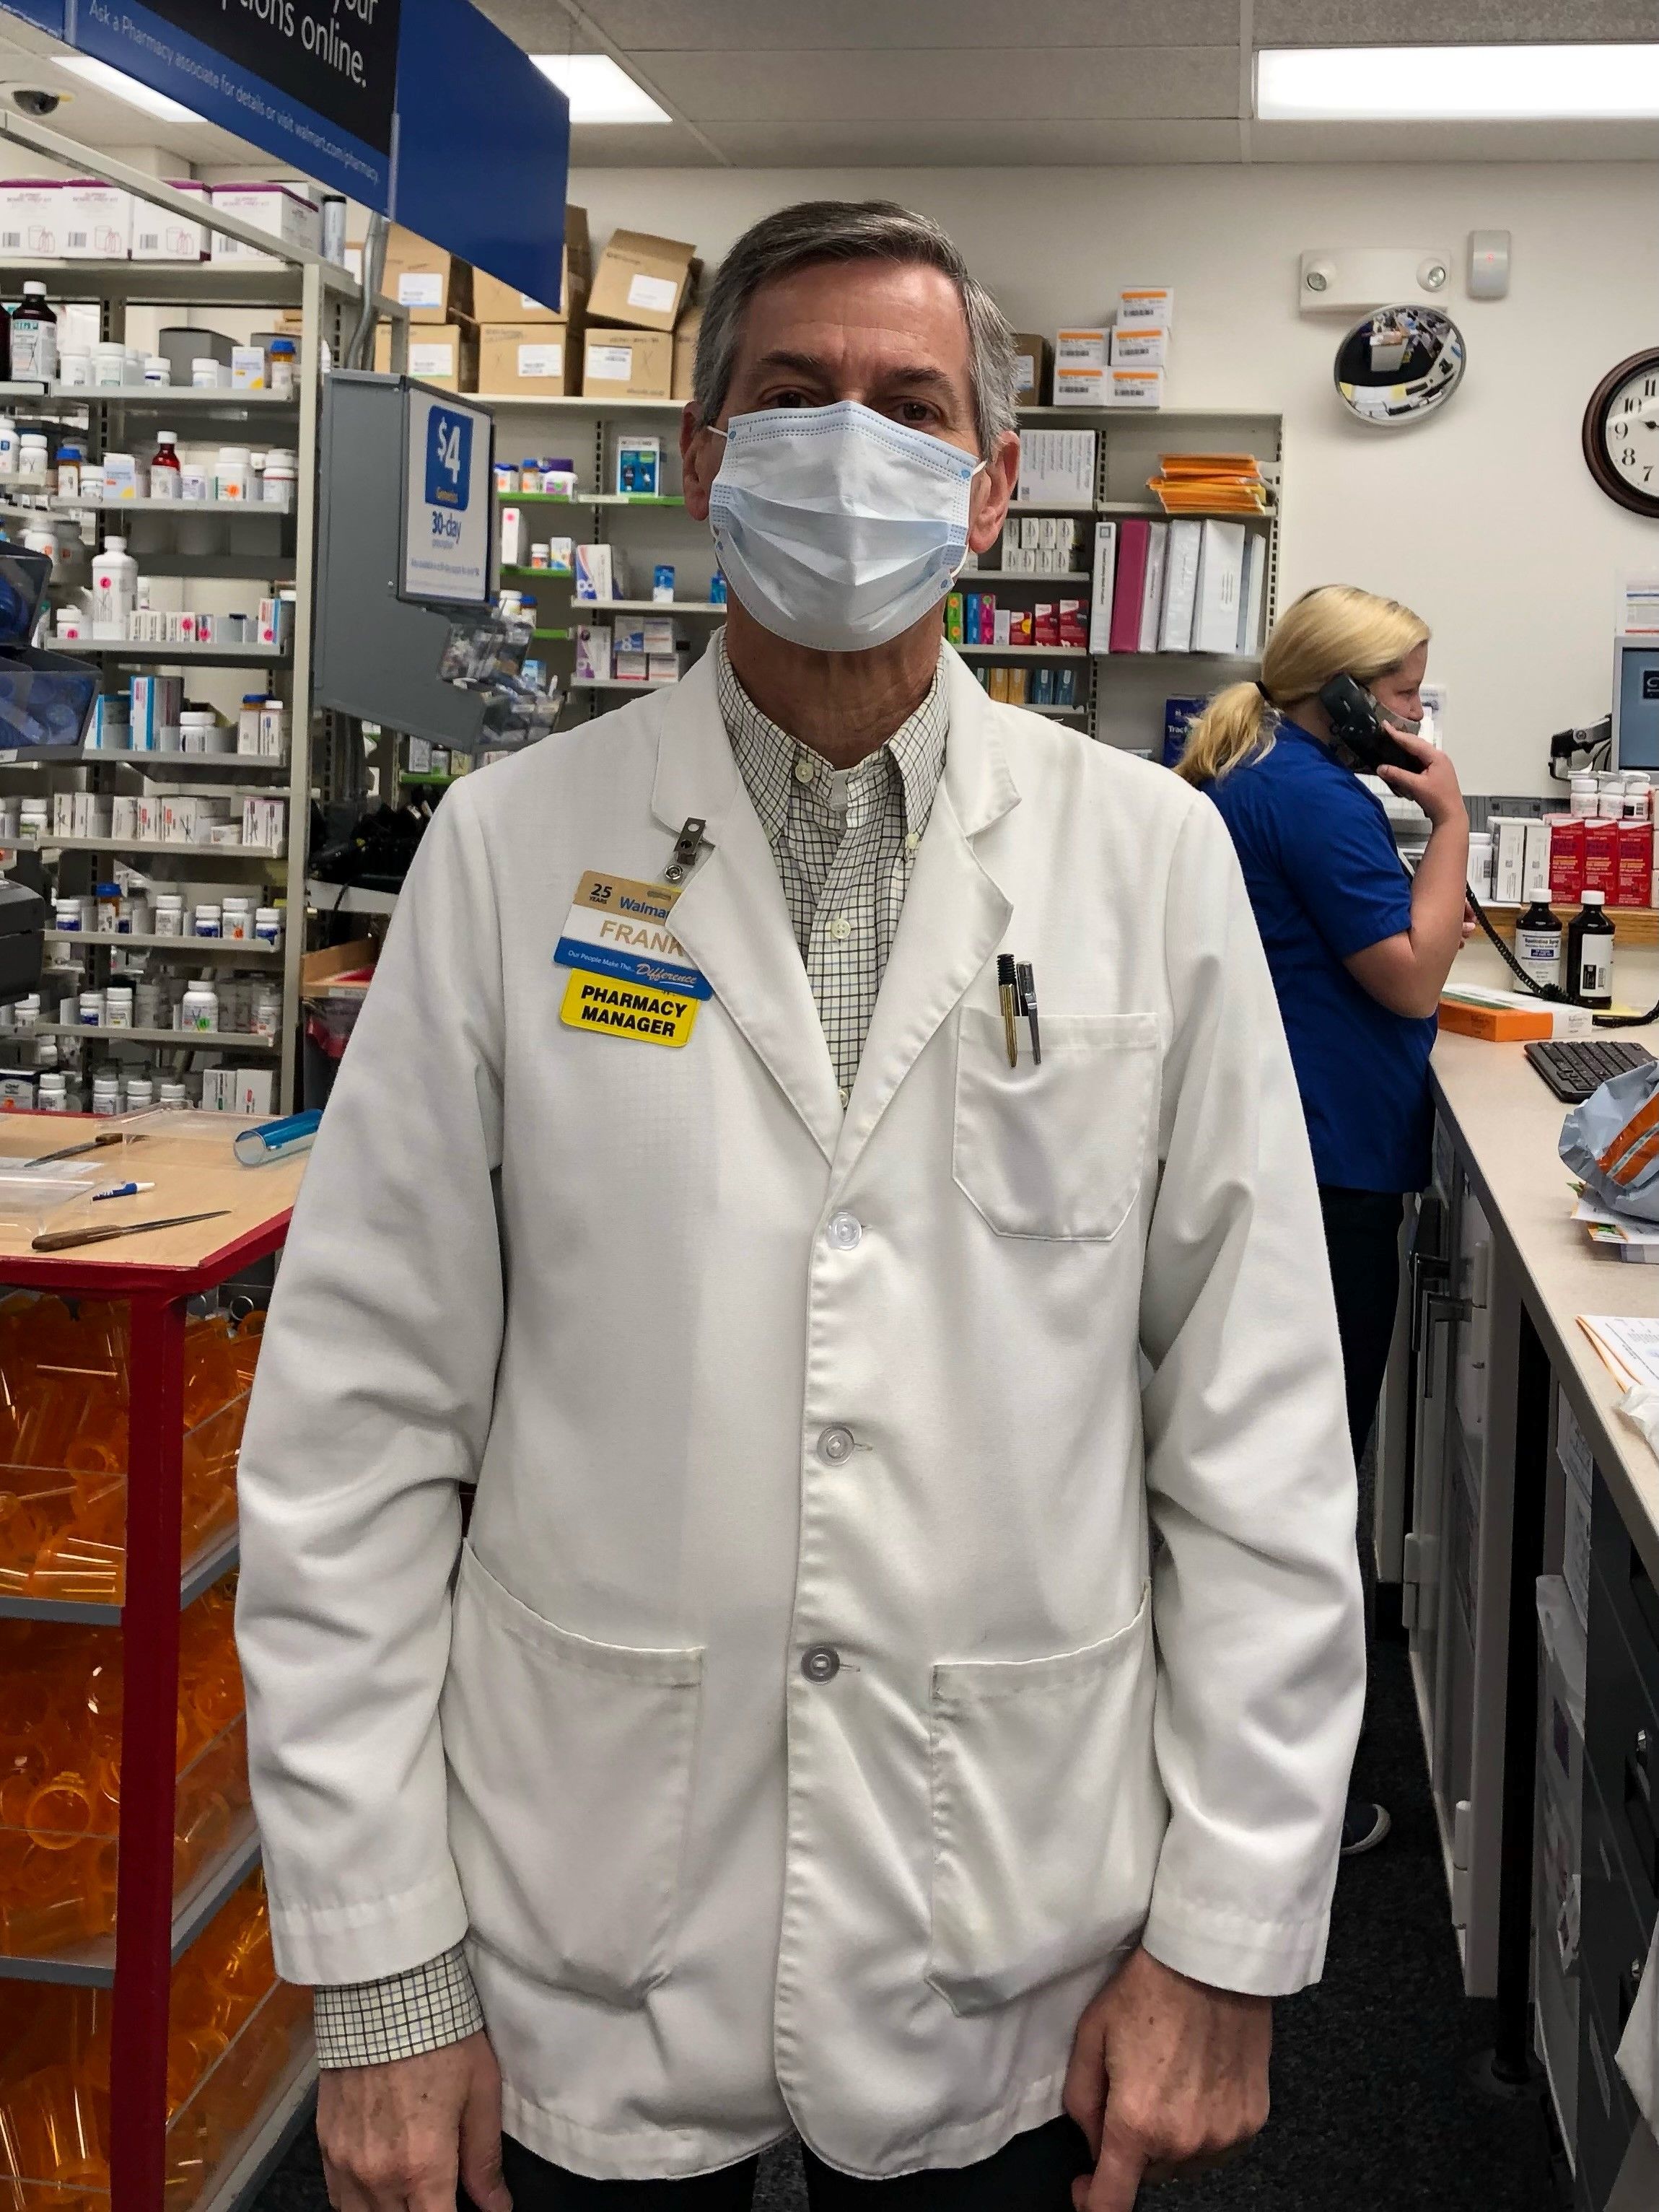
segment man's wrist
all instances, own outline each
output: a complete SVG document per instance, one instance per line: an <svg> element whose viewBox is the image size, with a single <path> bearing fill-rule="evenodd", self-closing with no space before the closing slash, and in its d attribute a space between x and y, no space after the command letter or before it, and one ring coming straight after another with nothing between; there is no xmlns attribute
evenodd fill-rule
<svg viewBox="0 0 1659 2212"><path fill-rule="evenodd" d="M317 1987L313 1990L318 2063L325 2070L393 2063L446 2047L482 2030L485 2022L462 1946L457 1947L404 1972L368 1983Z"/></svg>

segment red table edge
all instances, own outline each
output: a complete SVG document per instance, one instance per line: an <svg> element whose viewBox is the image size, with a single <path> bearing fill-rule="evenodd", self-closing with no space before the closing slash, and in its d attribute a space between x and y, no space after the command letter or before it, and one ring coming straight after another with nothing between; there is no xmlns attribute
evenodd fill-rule
<svg viewBox="0 0 1659 2212"><path fill-rule="evenodd" d="M92 1264L78 1255L0 1254L0 1286L64 1291L85 1297L121 1297L160 1294L185 1297L212 1287L283 1244L294 1210L291 1206L246 1233L196 1261L172 1265L100 1260ZM108 1247L88 1247L88 1255Z"/></svg>

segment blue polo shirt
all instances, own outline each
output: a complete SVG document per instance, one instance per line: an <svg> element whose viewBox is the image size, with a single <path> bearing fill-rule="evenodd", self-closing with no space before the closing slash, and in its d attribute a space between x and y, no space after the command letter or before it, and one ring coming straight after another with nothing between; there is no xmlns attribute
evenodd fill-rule
<svg viewBox="0 0 1659 2212"><path fill-rule="evenodd" d="M1388 818L1376 798L1314 736L1282 718L1271 750L1212 782L1206 789L1224 818L1238 855L1278 996L1321 1184L1385 1192L1418 1190L1429 1180L1431 1130L1427 1065L1437 1032L1437 1020L1398 1016L1369 995L1342 964L1346 957L1411 927L1410 884L1398 859Z"/></svg>

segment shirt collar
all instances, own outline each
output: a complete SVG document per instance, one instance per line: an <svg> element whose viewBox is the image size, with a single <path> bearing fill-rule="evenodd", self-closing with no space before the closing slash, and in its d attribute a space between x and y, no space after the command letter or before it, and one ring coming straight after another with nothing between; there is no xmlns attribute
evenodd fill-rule
<svg viewBox="0 0 1659 2212"><path fill-rule="evenodd" d="M775 845L784 831L792 802L808 795L826 806L835 771L823 757L789 734L754 704L731 667L723 635L716 644L716 681L720 709L738 769L770 843ZM945 767L949 715L944 650L927 697L883 744L850 771L849 792L896 769L901 783L906 830L920 835L926 828ZM811 768L811 778L797 774L802 763Z"/></svg>

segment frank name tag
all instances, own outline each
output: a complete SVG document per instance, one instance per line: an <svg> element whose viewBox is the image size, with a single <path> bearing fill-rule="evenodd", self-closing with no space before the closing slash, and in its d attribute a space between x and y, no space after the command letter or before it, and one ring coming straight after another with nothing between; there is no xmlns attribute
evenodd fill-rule
<svg viewBox="0 0 1659 2212"><path fill-rule="evenodd" d="M713 989L669 927L678 888L587 872L582 877L553 956L556 963L695 1000L710 998Z"/></svg>
<svg viewBox="0 0 1659 2212"><path fill-rule="evenodd" d="M568 1026L676 1048L684 1046L690 1037L698 1011L698 1000L663 991L632 986L577 969L572 971L562 1001L561 1019Z"/></svg>

